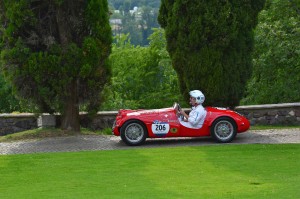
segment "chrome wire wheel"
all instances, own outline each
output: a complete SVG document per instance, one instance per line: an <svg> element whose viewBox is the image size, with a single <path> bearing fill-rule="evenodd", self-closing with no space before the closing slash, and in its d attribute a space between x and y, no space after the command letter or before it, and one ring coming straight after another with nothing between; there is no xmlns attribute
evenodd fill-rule
<svg viewBox="0 0 300 199"><path fill-rule="evenodd" d="M132 123L128 125L125 130L125 134L126 138L132 142L139 142L141 140L144 133L143 127L139 124L135 123Z"/></svg>
<svg viewBox="0 0 300 199"><path fill-rule="evenodd" d="M137 121L129 121L128 123L124 124L124 127L122 127L121 132L121 137L124 142L129 145L138 145L144 142L146 138L147 133L145 128L143 124L141 122Z"/></svg>
<svg viewBox="0 0 300 199"><path fill-rule="evenodd" d="M228 118L220 118L213 123L211 135L219 142L220 142L224 143L232 141L235 136L236 136L237 132L235 122Z"/></svg>

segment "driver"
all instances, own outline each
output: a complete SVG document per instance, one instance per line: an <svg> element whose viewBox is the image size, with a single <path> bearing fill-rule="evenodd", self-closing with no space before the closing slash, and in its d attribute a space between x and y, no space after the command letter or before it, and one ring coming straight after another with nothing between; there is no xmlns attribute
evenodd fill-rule
<svg viewBox="0 0 300 199"><path fill-rule="evenodd" d="M206 116L206 111L202 105L205 99L205 97L203 93L200 91L198 90L194 90L189 92L190 96L190 104L192 105L192 109L189 114L189 115L186 114L182 108L180 111L180 113L184 116L184 120L179 122L183 125L189 128L193 128L197 129L201 128L204 122L204 120Z"/></svg>

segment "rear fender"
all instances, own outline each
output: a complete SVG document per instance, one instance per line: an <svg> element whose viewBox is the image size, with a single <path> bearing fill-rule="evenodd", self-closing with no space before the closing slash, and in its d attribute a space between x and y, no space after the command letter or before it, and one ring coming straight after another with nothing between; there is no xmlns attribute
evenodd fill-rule
<svg viewBox="0 0 300 199"><path fill-rule="evenodd" d="M220 117L216 117L215 119L210 120L208 126L211 127L214 121L216 121L218 119L222 118L226 118L232 120L236 126L237 128L237 123L232 117L228 116L218 116Z"/></svg>

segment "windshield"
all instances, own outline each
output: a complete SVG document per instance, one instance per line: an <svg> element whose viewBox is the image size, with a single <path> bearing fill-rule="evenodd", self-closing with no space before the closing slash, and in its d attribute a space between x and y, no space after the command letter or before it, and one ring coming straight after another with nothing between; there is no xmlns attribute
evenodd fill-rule
<svg viewBox="0 0 300 199"><path fill-rule="evenodd" d="M178 103L174 102L173 107L174 110L177 110L178 108Z"/></svg>

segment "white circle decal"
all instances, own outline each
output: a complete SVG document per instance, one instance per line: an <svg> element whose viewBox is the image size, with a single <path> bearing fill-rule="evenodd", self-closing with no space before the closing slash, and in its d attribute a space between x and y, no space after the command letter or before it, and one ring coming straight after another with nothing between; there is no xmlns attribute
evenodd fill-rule
<svg viewBox="0 0 300 199"><path fill-rule="evenodd" d="M169 124L165 122L155 121L154 121L152 125L152 131L155 135L160 136L164 136L169 132L170 126Z"/></svg>

